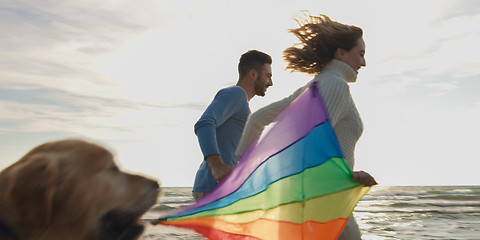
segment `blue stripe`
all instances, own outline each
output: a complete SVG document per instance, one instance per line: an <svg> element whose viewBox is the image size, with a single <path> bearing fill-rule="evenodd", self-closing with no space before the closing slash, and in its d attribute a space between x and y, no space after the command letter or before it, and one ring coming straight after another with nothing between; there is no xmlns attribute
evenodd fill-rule
<svg viewBox="0 0 480 240"><path fill-rule="evenodd" d="M266 190L268 186L277 181L286 177L297 174L308 168L314 167L322 164L333 157L344 158L341 149L336 139L336 136L329 121L313 129L308 135L286 148L282 151L271 157L258 167L237 191L208 205L170 217L179 217L193 214L204 211L225 207L239 200L244 199L257 194Z"/></svg>

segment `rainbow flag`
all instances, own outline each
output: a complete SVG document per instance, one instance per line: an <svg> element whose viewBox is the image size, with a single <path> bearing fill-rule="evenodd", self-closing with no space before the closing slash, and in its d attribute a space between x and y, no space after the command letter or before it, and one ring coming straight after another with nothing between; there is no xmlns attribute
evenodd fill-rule
<svg viewBox="0 0 480 240"><path fill-rule="evenodd" d="M193 205L187 206L175 213L152 223L193 229L210 239L256 239L292 240L297 239L337 239L341 233L358 202L370 189L352 180L352 172L345 161L337 139L329 120L328 115L316 85L312 84L277 117L275 124L257 144L252 144L231 173L216 189Z"/></svg>

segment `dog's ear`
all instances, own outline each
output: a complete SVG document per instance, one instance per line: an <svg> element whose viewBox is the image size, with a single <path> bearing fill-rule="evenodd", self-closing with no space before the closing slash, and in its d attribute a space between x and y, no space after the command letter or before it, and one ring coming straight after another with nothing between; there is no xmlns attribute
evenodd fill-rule
<svg viewBox="0 0 480 240"><path fill-rule="evenodd" d="M28 159L23 159L14 167L9 169L9 183L5 192L5 196L12 207L16 208L16 211L22 213L23 222L27 227L30 223L35 226L49 223L52 215L53 207L53 199L56 187L56 181L58 173L58 158L55 154L41 153L24 156Z"/></svg>

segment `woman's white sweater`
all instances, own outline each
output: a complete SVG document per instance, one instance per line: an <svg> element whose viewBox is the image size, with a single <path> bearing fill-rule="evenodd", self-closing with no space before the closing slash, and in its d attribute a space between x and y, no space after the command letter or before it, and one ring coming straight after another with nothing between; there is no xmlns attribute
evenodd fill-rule
<svg viewBox="0 0 480 240"><path fill-rule="evenodd" d="M256 142L266 126L275 120L279 113L284 109L313 82L317 82L333 127L338 139L346 160L352 171L354 167L354 152L355 146L363 131L363 125L360 117L351 95L347 82L356 82L356 72L347 64L339 60L333 59L322 71L322 72L306 85L298 89L291 95L281 100L262 108L250 115L243 131L242 137L235 153L238 156L242 156L246 149L252 142Z"/></svg>

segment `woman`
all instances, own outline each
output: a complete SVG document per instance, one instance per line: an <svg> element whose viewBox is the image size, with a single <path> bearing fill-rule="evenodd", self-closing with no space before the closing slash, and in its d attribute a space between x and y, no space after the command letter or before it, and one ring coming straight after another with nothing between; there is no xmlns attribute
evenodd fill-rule
<svg viewBox="0 0 480 240"><path fill-rule="evenodd" d="M247 122L235 154L240 157L249 145L258 139L266 125L270 124L280 112L284 109L313 82L317 82L329 115L331 123L337 136L346 161L351 169L354 169L354 147L363 130L362 122L351 95L348 83L355 82L360 68L366 66L365 55L365 43L362 36L363 32L361 28L333 21L327 16L323 15L317 16L305 15L305 18L297 20L300 27L290 30L301 42L285 50L283 54L287 64L287 69L304 73L316 75L311 82L297 90L290 96L269 105L252 114ZM339 239L360 239L361 235L357 225L352 215ZM361 171L353 171L354 180L368 186L377 184L374 178L368 173Z"/></svg>

